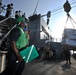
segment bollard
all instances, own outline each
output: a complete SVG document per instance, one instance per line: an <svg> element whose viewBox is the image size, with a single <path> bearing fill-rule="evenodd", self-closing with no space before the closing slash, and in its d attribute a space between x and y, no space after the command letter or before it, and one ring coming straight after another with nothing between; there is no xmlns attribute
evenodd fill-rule
<svg viewBox="0 0 76 75"><path fill-rule="evenodd" d="M6 59L6 54L9 52L5 51L0 51L1 53L1 68L0 66L1 70L0 72L1 72L5 69Z"/></svg>

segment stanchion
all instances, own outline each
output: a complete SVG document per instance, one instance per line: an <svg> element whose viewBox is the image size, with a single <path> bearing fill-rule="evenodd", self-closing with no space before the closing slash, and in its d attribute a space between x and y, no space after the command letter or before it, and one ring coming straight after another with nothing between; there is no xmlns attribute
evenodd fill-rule
<svg viewBox="0 0 76 75"><path fill-rule="evenodd" d="M0 51L1 53L1 68L0 66L1 70L0 72L1 72L5 69L6 61L6 54L9 52L5 51Z"/></svg>

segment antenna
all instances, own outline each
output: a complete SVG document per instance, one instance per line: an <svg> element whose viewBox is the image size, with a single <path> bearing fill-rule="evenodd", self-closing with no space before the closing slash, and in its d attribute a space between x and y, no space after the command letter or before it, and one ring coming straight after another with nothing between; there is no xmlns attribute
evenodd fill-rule
<svg viewBox="0 0 76 75"><path fill-rule="evenodd" d="M33 16L36 12L37 6L38 6L39 0L38 0L34 11Z"/></svg>

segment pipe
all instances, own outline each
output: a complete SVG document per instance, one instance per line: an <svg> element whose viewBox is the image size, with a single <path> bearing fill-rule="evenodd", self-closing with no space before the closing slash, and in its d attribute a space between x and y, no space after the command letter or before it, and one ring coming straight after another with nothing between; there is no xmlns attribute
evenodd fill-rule
<svg viewBox="0 0 76 75"><path fill-rule="evenodd" d="M5 69L6 63L6 54L9 52L5 51L1 51L1 56L2 54L1 59L1 68L0 66L1 70L0 72L1 72Z"/></svg>

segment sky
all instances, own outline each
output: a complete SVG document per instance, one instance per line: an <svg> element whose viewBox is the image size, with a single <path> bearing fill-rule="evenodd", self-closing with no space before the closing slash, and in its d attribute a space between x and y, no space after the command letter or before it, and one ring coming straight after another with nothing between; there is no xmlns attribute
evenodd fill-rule
<svg viewBox="0 0 76 75"><path fill-rule="evenodd" d="M66 23L67 17L66 12L64 10L63 6L66 1L67 0L39 0L39 3L38 0L2 0L2 4L5 5L12 3L14 4L13 9L14 7L14 12L18 10L20 10L24 13L26 13L26 17L27 17L31 16L34 12L37 2L38 2L38 7L37 5L36 13L39 14L43 15L47 13L49 11L51 11L51 15L50 19L49 26L51 30L51 33L52 37L57 38L62 38L62 35L66 24L66 27L67 28L73 28L72 24L69 17L67 24ZM70 14L74 21L76 20L76 7L73 6L76 6L76 0L68 0L70 3L72 8L70 12ZM46 22L47 17L46 19L46 16L44 18ZM61 8L60 10L58 9ZM59 11L54 11L57 10ZM74 25L75 27L75 22Z"/></svg>

